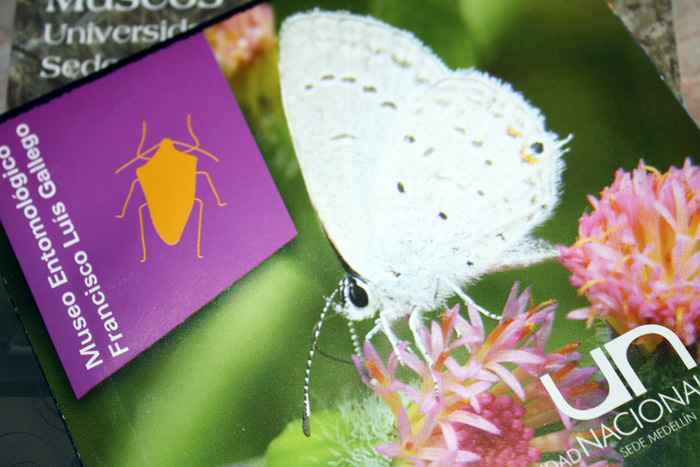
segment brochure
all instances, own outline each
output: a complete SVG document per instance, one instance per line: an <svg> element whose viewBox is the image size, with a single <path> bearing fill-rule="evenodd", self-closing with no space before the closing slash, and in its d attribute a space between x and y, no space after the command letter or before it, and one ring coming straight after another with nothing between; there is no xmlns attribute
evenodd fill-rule
<svg viewBox="0 0 700 467"><path fill-rule="evenodd" d="M80 78L104 69L122 59L162 41L170 39L244 3L239 0L174 0L170 1L132 0L43 0L39 3L26 0L17 0L12 42L11 67L8 83L8 97L7 108L11 109Z"/></svg>
<svg viewBox="0 0 700 467"><path fill-rule="evenodd" d="M568 2L454 1L413 4L370 0L351 5L341 2L274 2L258 5L202 33L187 35L23 112L8 113L0 125L2 224L15 254L3 248L2 272L85 465L520 465L525 466L694 465L700 388L697 349L700 131L605 2L580 5Z"/></svg>

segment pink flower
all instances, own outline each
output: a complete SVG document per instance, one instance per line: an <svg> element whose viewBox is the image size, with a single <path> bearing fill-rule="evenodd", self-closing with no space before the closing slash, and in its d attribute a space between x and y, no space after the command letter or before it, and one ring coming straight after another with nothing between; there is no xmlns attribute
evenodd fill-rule
<svg viewBox="0 0 700 467"><path fill-rule="evenodd" d="M564 450L566 437L538 443L534 429L562 421L565 427L563 434L573 427L573 421L558 413L539 380L540 375L551 373L562 393L578 407L598 404L605 395L598 382L590 380L596 368L577 368L576 342L548 354L544 350L552 325L556 305L550 302L531 308L528 289L518 296L516 283L506 304L502 320L487 336L478 310L469 307L469 321L459 315L458 305L443 312L440 322L432 322L421 330L422 340L433 363L431 367L410 351L404 342L398 347L404 364L420 377L421 387L416 387L397 378L397 357L392 351L386 366L370 342L365 342L365 356L363 361L353 356L363 381L383 399L395 415L398 438L397 442L378 446L377 450L398 460L397 465L463 466L468 465L525 467L539 460L542 452Z"/></svg>
<svg viewBox="0 0 700 467"><path fill-rule="evenodd" d="M274 30L274 13L272 7L266 4L261 4L234 16L205 30L205 34L211 45L215 55L226 76L231 77L240 69L248 65L256 55L262 53L276 44L277 40Z"/></svg>
<svg viewBox="0 0 700 467"><path fill-rule="evenodd" d="M700 170L687 159L682 169L672 167L664 175L641 162L631 174L618 169L612 186L603 190L599 199L588 197L594 211L585 214L580 218L578 239L572 247L560 247L559 261L572 272L571 283L590 300L591 306L571 313L570 317L591 321L598 316L604 317L616 332L621 334L637 326L650 323L663 325L675 331L687 345L695 344L700 324ZM647 340L643 345L650 351L659 341Z"/></svg>

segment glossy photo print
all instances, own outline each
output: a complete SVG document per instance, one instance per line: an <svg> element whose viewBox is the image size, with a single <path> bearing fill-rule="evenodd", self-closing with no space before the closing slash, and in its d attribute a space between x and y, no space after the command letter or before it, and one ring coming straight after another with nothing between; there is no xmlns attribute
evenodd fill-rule
<svg viewBox="0 0 700 467"><path fill-rule="evenodd" d="M412 3L370 0L358 2L263 2L201 32L170 44L2 124L1 158L26 166L24 183L3 162L4 228L17 258L4 249L3 272L84 465L409 466L594 466L693 465L700 428L700 371L697 367L700 302L700 132L638 45L604 1L582 5L561 1L456 1ZM55 188L70 211L85 257L55 242L66 270L74 268L76 289L48 284L40 249L19 191L42 182L27 165L32 131L36 134ZM70 289L86 317L104 328L81 266L93 263L121 327L140 339L132 357L97 376L86 368L82 329L74 329L68 302L58 314L54 302ZM71 113L93 131L79 138L75 124L43 131L40 121ZM97 195L81 198L71 184L89 184ZM31 191L37 213L53 205ZM47 238L65 235L47 216ZM97 110L94 95L113 95ZM111 334L93 331L96 347Z"/></svg>

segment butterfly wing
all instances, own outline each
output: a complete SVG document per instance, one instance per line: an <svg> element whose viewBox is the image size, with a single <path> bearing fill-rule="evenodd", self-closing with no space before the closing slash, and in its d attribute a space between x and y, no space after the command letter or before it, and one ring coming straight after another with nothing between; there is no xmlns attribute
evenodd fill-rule
<svg viewBox="0 0 700 467"><path fill-rule="evenodd" d="M552 256L552 247L529 237L531 230L549 217L558 199L560 174L562 170L562 142L545 129L542 115L508 85L477 71L457 71L419 94L397 133L392 135L393 158L384 158L375 190L380 201L374 222L382 232L392 232L392 237L383 237L379 248L385 255L384 260L404 283L398 290L414 295L410 301L421 302L420 293L430 294L422 299L436 303L454 292L444 284L439 285L437 275L459 285L492 271L531 264Z"/></svg>
<svg viewBox="0 0 700 467"><path fill-rule="evenodd" d="M392 142L385 137L396 132L396 127L403 122L415 96L449 74L446 66L411 34L390 27L371 18L341 13L316 11L291 17L285 21L280 32L280 75L282 99L292 139L308 192L327 235L350 267L362 276L372 278L381 267L379 241L372 213L379 199L374 191L375 180L386 159L394 160Z"/></svg>
<svg viewBox="0 0 700 467"><path fill-rule="evenodd" d="M532 239L528 233L550 215L557 201L563 143L545 129L543 117L508 85L477 71L451 71L412 35L370 18L341 13L313 12L292 17L285 22L280 34L280 71L283 102L292 138L308 191L327 234L348 265L367 280L388 284L384 294L404 295L405 302L416 301L427 307L452 292L446 286L436 291L437 275L459 285L492 271L530 264L552 256L552 249L543 242Z"/></svg>

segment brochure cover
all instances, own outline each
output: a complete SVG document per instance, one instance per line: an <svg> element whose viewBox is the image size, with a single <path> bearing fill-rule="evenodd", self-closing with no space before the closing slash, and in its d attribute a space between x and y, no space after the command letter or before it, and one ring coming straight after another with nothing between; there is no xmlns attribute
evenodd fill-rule
<svg viewBox="0 0 700 467"><path fill-rule="evenodd" d="M78 79L106 68L121 59L160 42L172 38L245 2L238 0L182 0L162 1L140 0L42 0L38 2L27 0L18 0L16 4L12 43L11 68L8 84L8 110Z"/></svg>
<svg viewBox="0 0 700 467"><path fill-rule="evenodd" d="M178 41L2 123L4 228L15 253L3 248L2 271L85 465L428 465L521 466L695 465L700 378L697 362L699 171L700 132L605 2L581 4L560 1L432 2L417 4L370 0L363 2L275 2L259 5L205 32ZM112 334L144 342L124 363L108 367ZM86 337L72 322L84 317L105 364L90 369ZM59 263L50 264L31 226L34 210L43 223ZM258 261L233 271L265 238L282 234ZM253 168L232 165L243 157L246 134L255 139L248 151L261 179L249 182ZM277 210L259 206L265 193L278 194ZM113 315L100 318L98 284ZM56 199L42 199L42 184L55 185ZM256 230L254 219L266 213L276 218ZM114 315L120 328L108 331L103 324ZM67 282L51 278L60 263ZM11 173L11 157L27 177ZM66 212L47 213L60 201ZM204 296L204 306L186 297ZM236 218L241 209L254 220ZM241 240L228 230L250 234ZM197 170L185 164L195 156Z"/></svg>

